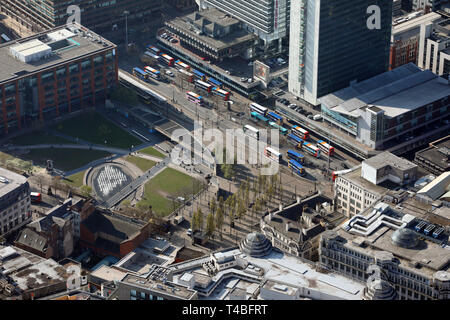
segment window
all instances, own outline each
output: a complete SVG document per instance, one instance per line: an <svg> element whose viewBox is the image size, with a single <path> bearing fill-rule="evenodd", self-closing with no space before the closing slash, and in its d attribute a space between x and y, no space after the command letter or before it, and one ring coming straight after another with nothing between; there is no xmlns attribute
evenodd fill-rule
<svg viewBox="0 0 450 320"><path fill-rule="evenodd" d="M157 300L165 300L161 297L157 297Z"/></svg>
<svg viewBox="0 0 450 320"><path fill-rule="evenodd" d="M143 292L141 292L140 295L142 299L145 299L145 293Z"/></svg>
<svg viewBox="0 0 450 320"><path fill-rule="evenodd" d="M136 294L136 290L131 290L130 293L130 295L136 297L137 293Z"/></svg>

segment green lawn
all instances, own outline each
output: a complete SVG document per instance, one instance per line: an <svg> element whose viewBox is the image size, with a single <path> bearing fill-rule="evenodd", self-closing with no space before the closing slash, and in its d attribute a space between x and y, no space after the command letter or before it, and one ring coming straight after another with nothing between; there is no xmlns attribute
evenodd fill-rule
<svg viewBox="0 0 450 320"><path fill-rule="evenodd" d="M129 156L125 157L125 160L134 164L140 169L145 172L154 166L155 166L156 162L151 160L142 158L135 156Z"/></svg>
<svg viewBox="0 0 450 320"><path fill-rule="evenodd" d="M73 142L60 137L49 134L42 130L29 133L11 139L11 143L15 145L28 145L49 144L62 144L67 143L72 144Z"/></svg>
<svg viewBox="0 0 450 320"><path fill-rule="evenodd" d="M82 186L83 184L83 180L86 170L85 170L69 176L67 176L65 180L61 180L65 183L73 187L78 188Z"/></svg>
<svg viewBox="0 0 450 320"><path fill-rule="evenodd" d="M199 181L193 185L195 179L185 174L171 168L166 168L160 173L145 185L144 198L138 203L138 207L147 208L151 205L153 212L160 216L165 216L171 213L174 209L174 204L172 199L180 196L184 197L192 194L194 188L194 193L197 193L200 189L201 185ZM178 201L175 206L176 207L180 206L179 205Z"/></svg>
<svg viewBox="0 0 450 320"><path fill-rule="evenodd" d="M142 153L157 157L161 158L165 158L165 155L160 152L153 147L149 147L139 150L140 153Z"/></svg>
<svg viewBox="0 0 450 320"><path fill-rule="evenodd" d="M76 138L78 138L97 144L126 149L130 148L132 145L137 146L143 142L136 138L96 112L88 112L64 121L53 126L52 129L56 130Z"/></svg>
<svg viewBox="0 0 450 320"><path fill-rule="evenodd" d="M31 150L28 154L24 155L23 157L29 160L33 160L34 165L40 165L45 166L48 159L53 160L55 168L65 171L73 170L87 164L88 163L95 160L110 155L107 152L94 150L71 149L45 148L43 149L35 149Z"/></svg>

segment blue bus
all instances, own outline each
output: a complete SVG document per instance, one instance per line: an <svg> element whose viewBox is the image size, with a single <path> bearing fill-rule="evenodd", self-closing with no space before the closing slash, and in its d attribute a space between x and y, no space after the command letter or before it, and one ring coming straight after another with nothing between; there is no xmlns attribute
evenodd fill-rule
<svg viewBox="0 0 450 320"><path fill-rule="evenodd" d="M263 116L256 112L251 112L251 118L255 119L257 121L262 121L266 123L269 121L266 117Z"/></svg>
<svg viewBox="0 0 450 320"><path fill-rule="evenodd" d="M292 171L299 175L299 176L303 176L305 175L305 171L302 165L296 161L294 160L289 160L288 167L292 169Z"/></svg>
<svg viewBox="0 0 450 320"><path fill-rule="evenodd" d="M141 69L137 67L136 67L134 68L133 68L132 72L134 76L138 77L138 78L143 80L147 79L147 73Z"/></svg>
<svg viewBox="0 0 450 320"><path fill-rule="evenodd" d="M202 81L206 80L205 79L205 74L197 70L193 69L191 72L193 73L196 78Z"/></svg>
<svg viewBox="0 0 450 320"><path fill-rule="evenodd" d="M288 150L287 154L287 158L290 159L297 161L299 163L303 164L304 162L304 156L301 154L293 150Z"/></svg>
<svg viewBox="0 0 450 320"><path fill-rule="evenodd" d="M223 84L222 86L222 83L215 79L211 77L208 80L208 82L219 88L222 88Z"/></svg>
<svg viewBox="0 0 450 320"><path fill-rule="evenodd" d="M282 117L273 112L268 112L266 116L267 116L268 119L277 123L280 124L282 123L283 119Z"/></svg>
<svg viewBox="0 0 450 320"><path fill-rule="evenodd" d="M290 144L294 145L297 149L301 149L303 142L305 141L296 135L291 133L287 136L287 140Z"/></svg>

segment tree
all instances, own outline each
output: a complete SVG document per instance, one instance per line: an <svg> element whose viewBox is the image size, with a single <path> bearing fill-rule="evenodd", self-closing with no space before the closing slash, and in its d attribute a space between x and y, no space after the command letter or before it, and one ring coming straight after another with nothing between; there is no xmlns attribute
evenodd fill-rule
<svg viewBox="0 0 450 320"><path fill-rule="evenodd" d="M210 237L213 235L213 234L215 230L215 223L214 214L211 212L210 212L207 217L206 222L206 232L209 238Z"/></svg>
<svg viewBox="0 0 450 320"><path fill-rule="evenodd" d="M237 215L238 219L241 219L246 212L246 208L244 204L244 201L241 199L239 199L237 206Z"/></svg>
<svg viewBox="0 0 450 320"><path fill-rule="evenodd" d="M209 206L211 213L213 213L214 214L216 210L217 206L217 203L215 197L214 197L210 200L209 205Z"/></svg>
<svg viewBox="0 0 450 320"><path fill-rule="evenodd" d="M197 230L202 230L203 228L203 214L200 208L194 213L192 220L192 227L194 231Z"/></svg>
<svg viewBox="0 0 450 320"><path fill-rule="evenodd" d="M221 239L222 239L222 228L224 220L224 218L223 207L222 207L219 205L215 214L215 222L216 226L219 230Z"/></svg>

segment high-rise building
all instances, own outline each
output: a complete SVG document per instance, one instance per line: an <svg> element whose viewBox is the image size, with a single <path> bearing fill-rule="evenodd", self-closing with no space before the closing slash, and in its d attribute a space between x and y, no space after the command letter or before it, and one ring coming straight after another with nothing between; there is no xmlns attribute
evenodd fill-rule
<svg viewBox="0 0 450 320"><path fill-rule="evenodd" d="M198 0L199 8L214 7L226 13L243 22L246 29L255 34L263 41L263 47L265 52L279 52L283 49L282 45L283 41L289 35L289 22L290 16L289 12L290 4L290 0L269 0L265 1L255 0Z"/></svg>
<svg viewBox="0 0 450 320"><path fill-rule="evenodd" d="M390 40L392 19L392 1L354 0L339 1L331 0L300 0L291 2L290 13L289 75L289 91L301 98L314 105L319 105L318 98L332 92L343 88L352 83L364 80L388 70ZM367 9L374 5L379 8L379 12ZM372 18L380 24L372 28Z"/></svg>

